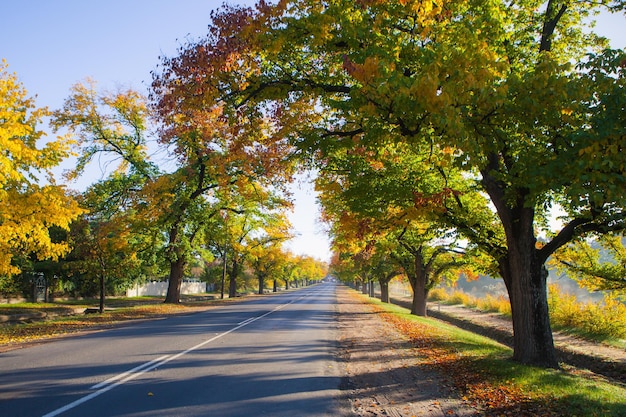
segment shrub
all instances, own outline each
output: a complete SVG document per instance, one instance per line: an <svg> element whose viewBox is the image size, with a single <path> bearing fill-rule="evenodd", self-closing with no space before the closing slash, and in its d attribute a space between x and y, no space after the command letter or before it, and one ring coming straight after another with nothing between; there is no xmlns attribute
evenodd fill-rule
<svg viewBox="0 0 626 417"><path fill-rule="evenodd" d="M443 288L436 288L429 291L428 298L429 301L445 301L448 297L447 291Z"/></svg>
<svg viewBox="0 0 626 417"><path fill-rule="evenodd" d="M477 308L483 311L492 312L496 312L504 315L511 316L511 308L509 300L505 297L501 295L497 296L497 297L490 294L487 294L485 298L478 300Z"/></svg>
<svg viewBox="0 0 626 417"><path fill-rule="evenodd" d="M469 295L461 291L456 290L448 298L446 302L449 304L459 304L469 306L476 305L476 301Z"/></svg>
<svg viewBox="0 0 626 417"><path fill-rule="evenodd" d="M585 333L602 337L612 337L622 339L626 339L626 306L617 300L614 296L606 295L602 303L585 304L581 310L581 317L579 325L582 331Z"/></svg>
<svg viewBox="0 0 626 417"><path fill-rule="evenodd" d="M574 295L562 292L558 286L552 284L549 288L549 306L552 324L557 328L568 329L578 333L597 338L613 338L622 339L626 338L626 306L614 295L605 295L604 300L598 303L583 303L578 301Z"/></svg>

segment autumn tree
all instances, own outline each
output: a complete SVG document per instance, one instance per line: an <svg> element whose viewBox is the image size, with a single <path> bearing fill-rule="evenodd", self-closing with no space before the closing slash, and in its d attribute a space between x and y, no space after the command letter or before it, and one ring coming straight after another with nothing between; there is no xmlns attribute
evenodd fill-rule
<svg viewBox="0 0 626 417"><path fill-rule="evenodd" d="M380 289L380 300L386 303L390 303L390 297L389 284L394 278L401 277L406 277L401 267L393 257L394 251L397 247L398 242L394 239L390 240L382 239L377 242L375 250L371 258L371 264L369 267L372 274L378 282Z"/></svg>
<svg viewBox="0 0 626 417"><path fill-rule="evenodd" d="M149 263L158 268L155 256L163 241L158 230L141 215L146 213L147 200L142 194L145 187L160 176L160 169L149 159L148 146L149 111L142 96L131 89L100 93L96 91L96 82L88 80L73 86L69 97L65 100L63 108L53 112L52 125L57 129L67 129L75 140L74 148L78 155L76 166L65 173L70 181L84 175L94 160L99 162L103 177L90 184L84 192L81 201L90 214L74 226L73 240L76 246L70 264L75 273L94 276L99 280L100 311L104 310L105 290L116 282L129 283L140 278L141 272L137 266Z"/></svg>
<svg viewBox="0 0 626 417"><path fill-rule="evenodd" d="M294 255L289 258L294 266L290 275L297 287L301 285L308 285L312 282L319 281L326 275L327 269L325 263L311 256L305 255Z"/></svg>
<svg viewBox="0 0 626 417"><path fill-rule="evenodd" d="M576 237L592 232L602 233L623 230L624 166L622 147L624 132L624 95L623 52L606 50L603 40L585 31L587 19L601 7L623 11L623 1L578 2L562 1L508 3L480 1L435 3L418 1L386 2L377 1L353 2L339 0L323 3L299 0L270 6L262 3L254 20L250 10L229 13L242 24L229 26L242 33L246 45L263 45L260 62L229 60L251 71L239 70L232 82L220 84L240 105L279 99L281 112L291 118L292 110L309 110L307 103L314 102L325 114L300 130L299 146L323 159L322 147L328 142L362 129L380 129L400 133L393 138L412 144L424 140L455 149L455 164L467 170L494 207L505 236L496 262L511 299L514 330L514 358L521 362L557 368L547 307L545 262L554 251ZM537 244L537 228L547 226L546 212L557 203L569 214L564 226L544 245ZM250 41L250 33L261 33Z"/></svg>
<svg viewBox="0 0 626 417"><path fill-rule="evenodd" d="M249 263L252 269L253 269L258 281L258 294L263 294L265 291L266 284L271 277L277 275L282 263L284 260L284 254L280 246L276 244L267 243L255 245L251 251Z"/></svg>
<svg viewBox="0 0 626 417"><path fill-rule="evenodd" d="M259 281L259 291L262 291L264 281L270 272L277 267L278 262L276 250L281 243L290 237L290 225L285 215L285 211L291 208L291 203L279 191L272 189L265 189L259 184L247 184L244 188L240 188L235 194L227 191L216 194L218 204L221 208L220 216L216 216L215 221L210 232L205 234L205 244L207 249L222 257L225 273L228 277L228 297L236 297L238 288L238 279L246 266L250 264L257 274ZM264 254L269 257L263 260Z"/></svg>
<svg viewBox="0 0 626 417"><path fill-rule="evenodd" d="M294 149L278 127L267 116L271 111L267 108L256 108L248 113L225 104L221 91L224 80L241 77L232 61L254 63L254 55L238 55L237 48L248 47L242 39L223 36L216 26L212 26L209 34L205 39L182 46L178 55L170 58L164 56L159 71L154 73L151 96L160 124L160 143L172 148L180 165L180 175L195 184L175 202L171 217L170 247L174 249L172 260L182 263L185 258L175 251L183 245L175 240L186 235L185 241L194 236L193 229L185 234L176 231L190 205L204 200L211 201L210 193L223 189L233 194L247 190L256 184L262 188L280 188L292 178L294 165L288 158ZM176 298L175 289L168 296L166 301L172 301ZM213 14L212 19L217 22L221 17ZM170 289L175 278L171 273ZM221 22L226 25L237 22Z"/></svg>
<svg viewBox="0 0 626 417"><path fill-rule="evenodd" d="M392 142L393 133L373 130L353 134L356 144L339 146L335 142L332 149L324 148L325 159L319 168L318 186L322 205L327 219L338 224L330 229L339 231L343 239L362 246L357 256L368 262L371 269L388 269L387 273L376 273L384 291L389 280L400 273L397 268L404 270L413 290L412 314L426 315L427 293L447 276L452 281L461 267L471 269L472 257L464 256L469 249L476 253L476 244L459 241L468 238L469 231L458 227L456 223L467 220L477 224L475 234L493 223L493 214L485 208L479 208L476 203L485 200L476 191L471 180L453 164L453 150L430 145L423 147ZM373 136L384 135L377 146L369 146Z"/></svg>
<svg viewBox="0 0 626 417"><path fill-rule="evenodd" d="M17 257L32 257L39 260L48 259L54 260L67 253L70 248L66 241L55 242L50 235L50 228L57 227L69 231L69 224L83 212L74 199L67 194L62 186L56 185L51 169L55 167L68 156L69 142L67 137L60 137L44 142L45 134L38 125L50 114L46 108L37 108L33 98L28 98L26 90L18 80L17 76L8 72L8 65L3 60L0 64L0 147L2 151L0 155L0 237L0 282L20 272L20 267L15 261Z"/></svg>
<svg viewBox="0 0 626 417"><path fill-rule="evenodd" d="M286 255L281 246L284 242L292 237L290 230L290 224L283 212L267 218L267 223L263 228L263 232L251 240L248 258L248 263L254 271L257 277L258 283L258 294L263 294L266 281L273 275L277 275L282 265L286 260Z"/></svg>

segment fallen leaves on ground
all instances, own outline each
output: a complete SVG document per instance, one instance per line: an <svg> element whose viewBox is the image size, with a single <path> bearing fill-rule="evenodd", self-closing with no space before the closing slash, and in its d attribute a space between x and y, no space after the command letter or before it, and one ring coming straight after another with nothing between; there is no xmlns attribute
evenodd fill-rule
<svg viewBox="0 0 626 417"><path fill-rule="evenodd" d="M469 359L462 356L452 348L450 343L446 343L445 336L435 328L385 312L379 306L373 306L376 312L386 321L392 324L411 341L412 345L417 349L420 361L423 365L435 368L448 378L443 384L460 393L463 399L473 406L484 410L480 415L491 416L511 416L522 417L539 415L548 417L562 415L557 411L550 406L550 398L531 398L523 392L521 388L511 384L504 385L493 382L489 376L482 374L472 367Z"/></svg>

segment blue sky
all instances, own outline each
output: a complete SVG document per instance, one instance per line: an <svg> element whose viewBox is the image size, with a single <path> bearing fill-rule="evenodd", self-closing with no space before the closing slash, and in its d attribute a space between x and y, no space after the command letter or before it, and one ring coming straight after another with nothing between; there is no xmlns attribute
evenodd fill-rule
<svg viewBox="0 0 626 417"><path fill-rule="evenodd" d="M0 0L0 58L6 58L10 71L16 73L30 95L37 95L37 105L55 109L61 107L72 85L89 77L97 81L100 88L114 89L119 85L145 91L151 80L150 72L156 68L160 55L173 56L179 45L184 44L186 39L196 39L206 33L211 11L223 4L221 0ZM329 258L328 240L317 222L317 209L312 188L305 184L296 188L296 209L291 219L300 236L289 245L295 253L305 253L325 260ZM613 47L626 48L626 19L623 15L601 16L596 31L611 39ZM252 4L253 0L229 1L238 4Z"/></svg>

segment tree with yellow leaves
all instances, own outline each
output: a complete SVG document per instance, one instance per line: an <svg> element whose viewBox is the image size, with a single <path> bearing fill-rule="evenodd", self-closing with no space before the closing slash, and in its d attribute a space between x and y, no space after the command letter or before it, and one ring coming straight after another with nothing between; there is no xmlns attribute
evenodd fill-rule
<svg viewBox="0 0 626 417"><path fill-rule="evenodd" d="M49 231L50 227L57 226L67 230L71 221L79 216L82 212L75 200L68 195L63 187L55 184L51 169L57 166L68 154L68 139L61 137L47 141L42 147L38 147L45 137L45 133L37 126L48 113L46 108L36 108L34 98L27 98L27 92L15 74L9 73L7 63L3 60L0 66L0 150L0 234L0 282L22 271L16 260L18 256L33 257L38 260L49 259L56 259L69 251L69 245L64 242L58 243L52 240Z"/></svg>

